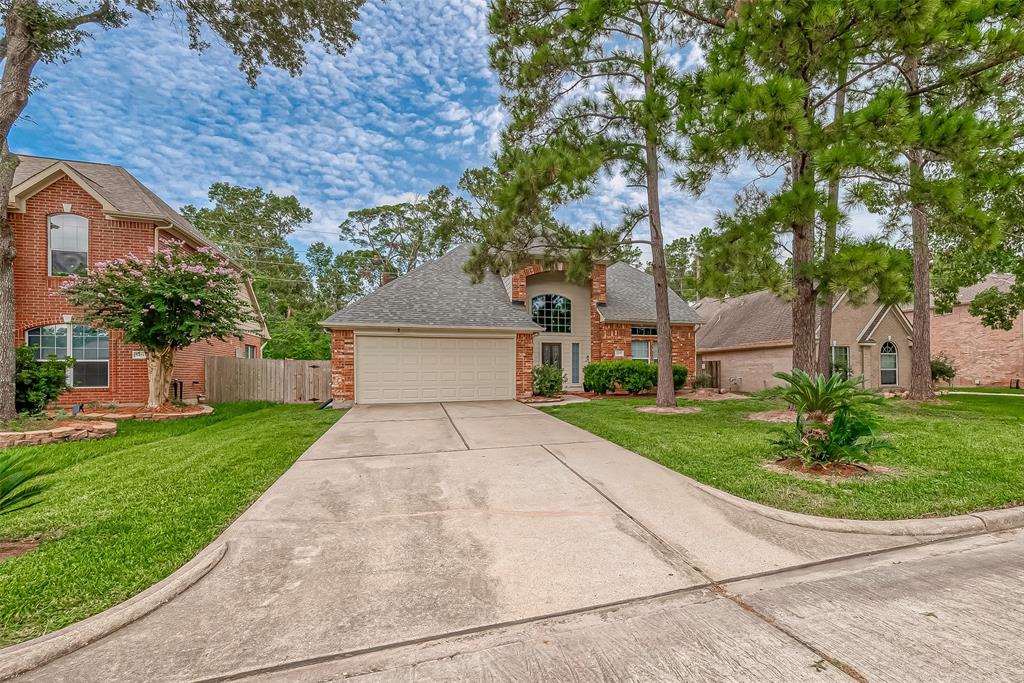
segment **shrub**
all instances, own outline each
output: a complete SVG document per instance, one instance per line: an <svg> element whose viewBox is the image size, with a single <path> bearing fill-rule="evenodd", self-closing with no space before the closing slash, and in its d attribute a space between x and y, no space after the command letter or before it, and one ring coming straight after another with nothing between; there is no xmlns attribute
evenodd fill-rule
<svg viewBox="0 0 1024 683"><path fill-rule="evenodd" d="M933 382L940 381L944 381L948 383L952 382L956 375L956 370L949 358L943 354L940 355L930 361L931 371L931 377Z"/></svg>
<svg viewBox="0 0 1024 683"><path fill-rule="evenodd" d="M534 395L551 397L561 393L563 389L564 377L563 370L558 366L554 364L546 364L533 368L532 373L532 377L533 391Z"/></svg>
<svg viewBox="0 0 1024 683"><path fill-rule="evenodd" d="M688 367L681 365L673 365L673 382L675 390L681 390L685 385L688 374Z"/></svg>
<svg viewBox="0 0 1024 683"><path fill-rule="evenodd" d="M51 356L49 361L36 361L34 347L23 345L16 349L15 405L18 412L33 415L39 414L53 401L70 388L67 381L67 370L75 363L71 357L59 361L55 356Z"/></svg>
<svg viewBox="0 0 1024 683"><path fill-rule="evenodd" d="M33 500L48 486L35 481L41 476L51 473L52 469L41 468L32 464L28 455L23 454L19 455L9 451L0 453L0 515L6 514L33 506L37 501Z"/></svg>
<svg viewBox="0 0 1024 683"><path fill-rule="evenodd" d="M600 394L615 390L616 384L624 390L632 394L636 394L648 391L656 385L657 377L657 365L640 360L605 360L593 362L584 367L584 388L588 391L593 391Z"/></svg>
<svg viewBox="0 0 1024 683"><path fill-rule="evenodd" d="M698 372L694 376L692 383L692 389L703 389L712 387L713 380L710 374L702 372Z"/></svg>
<svg viewBox="0 0 1024 683"><path fill-rule="evenodd" d="M830 423L832 415L841 409L864 404L877 404L883 401L881 393L862 387L863 378L846 379L840 373L829 376L818 374L812 377L802 370L794 369L792 373L778 372L773 375L784 382L783 386L759 393L763 396L779 397L793 405L797 412L806 416L813 421Z"/></svg>

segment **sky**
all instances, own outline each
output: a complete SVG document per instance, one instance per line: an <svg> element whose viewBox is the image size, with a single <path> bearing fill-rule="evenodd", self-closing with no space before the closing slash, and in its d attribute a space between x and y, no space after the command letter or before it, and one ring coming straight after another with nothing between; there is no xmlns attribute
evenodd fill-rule
<svg viewBox="0 0 1024 683"><path fill-rule="evenodd" d="M17 152L122 165L175 207L205 204L207 188L214 182L226 182L296 195L314 214L314 221L291 240L300 249L317 239L337 245L337 226L351 210L414 199L442 183L454 187L464 169L487 165L505 119L495 78L488 68L487 0L424 0L408 3L367 1L356 28L360 40L345 56L329 55L310 45L306 69L298 78L269 67L252 90L237 68L237 59L217 41L201 55L189 50L183 26L171 16L138 17L126 28L97 33L82 45L81 55L64 64L41 64L34 74L46 84L34 94L12 135L12 148ZM663 221L668 239L694 233L713 222L716 210L731 210L733 195L750 179L738 174L715 181L701 197L692 197L663 182ZM601 220L613 224L623 205L635 205L640 198L619 176L603 179L593 198L561 216L581 228Z"/></svg>

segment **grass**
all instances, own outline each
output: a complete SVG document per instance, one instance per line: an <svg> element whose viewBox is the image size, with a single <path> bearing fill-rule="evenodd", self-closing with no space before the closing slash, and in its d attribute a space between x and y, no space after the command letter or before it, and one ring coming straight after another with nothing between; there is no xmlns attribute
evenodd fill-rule
<svg viewBox="0 0 1024 683"><path fill-rule="evenodd" d="M944 397L940 403L922 405L890 400L882 409L882 431L890 437L896 449L879 452L872 462L895 469L897 473L841 482L803 479L765 469L762 465L775 458L770 442L774 428L786 427L747 420L747 413L783 407L776 402L760 399L725 401L680 401L680 405L700 405L704 412L684 415L654 415L635 412L635 406L653 403L650 399L608 400L544 408L549 413L702 482L751 500L792 511L825 516L864 519L894 519L951 515L1024 503L1024 399L1007 397L961 395Z"/></svg>
<svg viewBox="0 0 1024 683"><path fill-rule="evenodd" d="M19 415L18 417L4 421L0 421L0 432L19 432L49 429L64 421L68 420L71 416L67 415L54 417L50 417L46 415Z"/></svg>
<svg viewBox="0 0 1024 683"><path fill-rule="evenodd" d="M972 386L968 387L942 387L939 391L954 391L959 392L982 393L1017 394L1024 394L1024 389L1018 389L1006 387L981 387Z"/></svg>
<svg viewBox="0 0 1024 683"><path fill-rule="evenodd" d="M99 612L134 595L172 573L207 545L293 463L300 454L342 415L339 411L250 402L218 405L214 415L167 422L119 422L117 435L108 439L14 449L31 452L41 465L57 469L43 479L51 483L36 506L0 517L0 540L42 538L38 550L0 562L0 645L14 643L49 632Z"/></svg>

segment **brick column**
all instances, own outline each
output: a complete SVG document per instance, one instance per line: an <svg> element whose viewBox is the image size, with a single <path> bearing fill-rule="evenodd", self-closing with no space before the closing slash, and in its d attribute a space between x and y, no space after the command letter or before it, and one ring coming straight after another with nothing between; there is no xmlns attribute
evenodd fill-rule
<svg viewBox="0 0 1024 683"><path fill-rule="evenodd" d="M515 360L516 398L521 399L528 398L533 395L532 386L533 352L533 333L517 333L516 338Z"/></svg>
<svg viewBox="0 0 1024 683"><path fill-rule="evenodd" d="M355 399L354 386L354 331L333 329L331 333L332 339L332 395L335 402L343 404L351 404Z"/></svg>

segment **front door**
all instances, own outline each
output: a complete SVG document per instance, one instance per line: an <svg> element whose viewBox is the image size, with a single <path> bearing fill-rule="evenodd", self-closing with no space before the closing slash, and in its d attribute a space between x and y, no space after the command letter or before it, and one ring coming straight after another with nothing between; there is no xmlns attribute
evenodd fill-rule
<svg viewBox="0 0 1024 683"><path fill-rule="evenodd" d="M553 364L562 369L561 347L561 343L541 343L541 363L544 365Z"/></svg>

